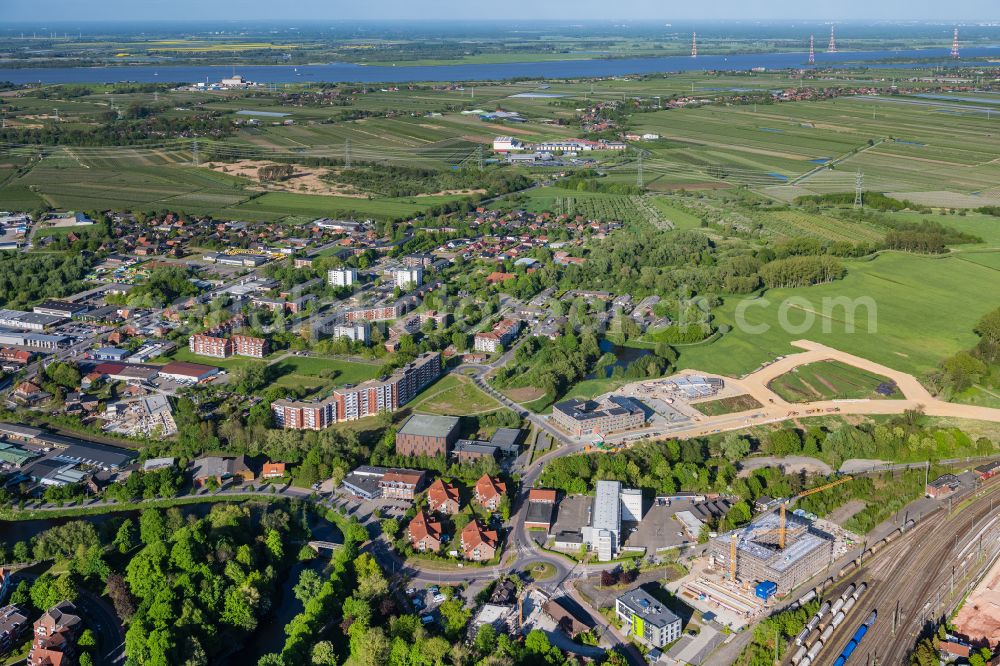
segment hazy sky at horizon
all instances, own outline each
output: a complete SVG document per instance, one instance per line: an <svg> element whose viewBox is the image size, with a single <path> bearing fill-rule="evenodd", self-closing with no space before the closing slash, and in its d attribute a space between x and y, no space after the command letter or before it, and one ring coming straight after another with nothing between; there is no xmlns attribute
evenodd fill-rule
<svg viewBox="0 0 1000 666"><path fill-rule="evenodd" d="M349 20L382 19L558 19L563 20L612 19L617 21L640 20L745 19L892 20L1000 21L1000 1L990 0L840 0L836 3L795 0L712 0L696 3L673 0L507 0L499 4L466 0L371 0L367 2L346 2L342 0L290 0L280 3L269 0L1 0L5 21L32 21L188 20L199 21L230 19Z"/></svg>

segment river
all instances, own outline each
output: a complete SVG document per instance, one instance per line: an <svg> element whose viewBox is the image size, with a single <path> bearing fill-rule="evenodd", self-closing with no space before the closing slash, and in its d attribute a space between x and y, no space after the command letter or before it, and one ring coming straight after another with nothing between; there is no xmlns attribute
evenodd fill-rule
<svg viewBox="0 0 1000 666"><path fill-rule="evenodd" d="M264 83L342 82L380 83L385 82L452 81L601 77L667 72L721 70L744 71L754 68L779 69L806 67L807 52L781 52L783 53L684 56L650 57L487 64L468 64L424 66L364 65L348 63L304 65L242 66L238 72L248 80ZM231 65L205 66L152 66L151 65L48 68L0 68L0 80L16 83L108 83L124 81L192 83L202 81L217 82L233 73ZM816 54L816 67L851 67L865 60L868 67L906 68L940 66L960 66L968 63L950 58L947 49L928 49L822 52ZM985 47L972 47L961 50L963 57L1000 57L1000 45ZM866 62L900 58L930 59L934 62L910 63Z"/></svg>

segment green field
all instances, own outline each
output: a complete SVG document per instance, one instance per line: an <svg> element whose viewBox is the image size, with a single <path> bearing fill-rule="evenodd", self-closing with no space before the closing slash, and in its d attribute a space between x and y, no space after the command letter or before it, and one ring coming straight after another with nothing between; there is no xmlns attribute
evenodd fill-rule
<svg viewBox="0 0 1000 666"><path fill-rule="evenodd" d="M450 373L428 388L415 400L407 405L414 411L444 415L470 415L486 413L500 409L502 405L481 390L468 378Z"/></svg>
<svg viewBox="0 0 1000 666"><path fill-rule="evenodd" d="M887 378L835 361L822 361L801 366L773 380L768 387L788 402L809 402L819 400L901 398L901 393L896 389L889 395L880 394L875 390L880 384L891 383Z"/></svg>
<svg viewBox="0 0 1000 666"><path fill-rule="evenodd" d="M345 384L357 384L378 376L381 365L374 363L358 363L334 358L290 356L274 363L272 367L274 372L284 377L289 376L312 378L320 378L334 382L338 385Z"/></svg>
<svg viewBox="0 0 1000 666"><path fill-rule="evenodd" d="M735 328L713 344L680 348L680 367L739 376L778 356L794 352L791 341L801 339L814 340L906 372L921 375L931 371L943 358L974 345L977 339L972 330L980 318L995 304L983 299L984 293L973 286L997 284L997 270L963 260L964 253L936 259L898 253L886 253L873 260L845 262L849 274L843 280L807 288L771 290L745 310L745 322L752 326L766 325L768 329L757 333L739 330L735 316L741 299L731 296L715 313L717 324L727 324ZM876 330L868 332L866 308L858 308L855 332L848 332L843 320L844 308L828 309L826 317L822 316L824 297L870 298L875 305ZM779 312L782 301L795 298L786 314L790 324L801 325L808 317L807 307L818 313L808 328L785 332L779 324Z"/></svg>

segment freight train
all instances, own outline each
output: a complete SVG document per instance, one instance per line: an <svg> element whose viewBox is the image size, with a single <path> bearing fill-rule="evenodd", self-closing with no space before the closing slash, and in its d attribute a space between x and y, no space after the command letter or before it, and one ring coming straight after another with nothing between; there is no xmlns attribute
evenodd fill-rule
<svg viewBox="0 0 1000 666"><path fill-rule="evenodd" d="M844 666L850 658L866 634L873 625L877 617L877 611L873 610L866 620L861 624L834 663L834 666Z"/></svg>

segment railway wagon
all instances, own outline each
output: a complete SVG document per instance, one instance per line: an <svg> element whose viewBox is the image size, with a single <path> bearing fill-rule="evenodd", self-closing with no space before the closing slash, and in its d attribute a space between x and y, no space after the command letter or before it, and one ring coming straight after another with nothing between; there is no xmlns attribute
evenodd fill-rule
<svg viewBox="0 0 1000 666"><path fill-rule="evenodd" d="M844 648L834 663L834 666L845 666L850 658L874 623L877 617L877 611L873 610L866 620L859 626L855 633Z"/></svg>

